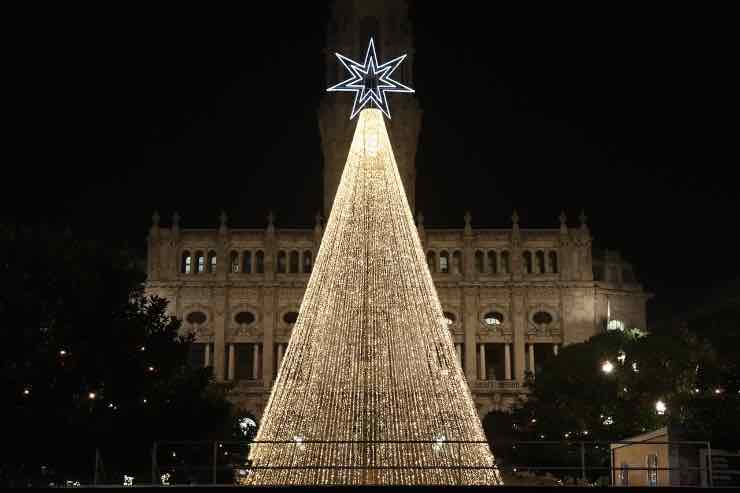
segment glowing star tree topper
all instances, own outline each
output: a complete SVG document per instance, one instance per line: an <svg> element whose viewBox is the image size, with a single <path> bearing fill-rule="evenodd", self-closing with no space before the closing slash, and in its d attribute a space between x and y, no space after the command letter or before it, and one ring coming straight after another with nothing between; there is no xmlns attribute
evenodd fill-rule
<svg viewBox="0 0 740 493"><path fill-rule="evenodd" d="M391 119L386 93L390 92L401 93L414 93L413 89L390 78L390 76L406 58L405 54L394 59L379 65L372 38L370 38L367 52L363 65L338 53L334 54L351 75L350 78L327 89L327 92L355 92L355 97L350 118L352 120L367 104L374 104L386 116Z"/></svg>

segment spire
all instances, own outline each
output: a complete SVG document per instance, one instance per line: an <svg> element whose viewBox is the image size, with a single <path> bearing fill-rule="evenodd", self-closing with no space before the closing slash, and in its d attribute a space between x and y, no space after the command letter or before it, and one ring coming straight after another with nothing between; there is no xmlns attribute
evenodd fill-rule
<svg viewBox="0 0 740 493"><path fill-rule="evenodd" d="M467 237L468 236L472 235L472 228L471 226L472 216L469 210L464 213L464 233Z"/></svg>
<svg viewBox="0 0 740 493"><path fill-rule="evenodd" d="M180 220L180 216L178 212L176 211L175 211L172 216L172 230L175 234L179 233Z"/></svg>
<svg viewBox="0 0 740 493"><path fill-rule="evenodd" d="M567 234L568 230L567 225L567 217L564 211L561 211L559 218L560 224L560 233L563 235Z"/></svg>
<svg viewBox="0 0 740 493"><path fill-rule="evenodd" d="M227 213L223 210L222 210L219 217L219 233L224 234L228 231L228 218Z"/></svg>
<svg viewBox="0 0 740 493"><path fill-rule="evenodd" d="M159 234L160 220L161 219L159 214L158 211L154 211L154 212L152 216L152 224L150 228L150 235L151 237L155 237Z"/></svg>
<svg viewBox="0 0 740 493"><path fill-rule="evenodd" d="M274 441L254 444L249 457L254 468L244 482L255 485L320 484L501 484L500 479L442 311L399 174L382 113L374 108L361 111L342 177L311 276L255 441ZM330 471L312 467L324 464L350 466ZM417 469L417 465L432 465L444 468ZM326 443L349 439L359 443ZM480 442L452 444L447 441ZM436 443L400 443L409 441Z"/></svg>
<svg viewBox="0 0 740 493"><path fill-rule="evenodd" d="M512 223L512 227L511 240L512 246L517 247L520 243L520 238L521 236L519 224L519 216L516 209L514 209L511 217Z"/></svg>
<svg viewBox="0 0 740 493"><path fill-rule="evenodd" d="M321 238L323 230L322 225L322 217L319 211L317 211L315 215L315 220L314 233L317 238Z"/></svg>
<svg viewBox="0 0 740 493"><path fill-rule="evenodd" d="M267 220L268 222L267 227L267 231L271 233L273 233L275 229L275 224L274 226L275 220L275 214L273 210L268 211Z"/></svg>
<svg viewBox="0 0 740 493"><path fill-rule="evenodd" d="M588 218L585 213L585 211L581 210L579 217L580 223L580 227L582 235L587 236L589 235L589 229L587 224L587 220Z"/></svg>

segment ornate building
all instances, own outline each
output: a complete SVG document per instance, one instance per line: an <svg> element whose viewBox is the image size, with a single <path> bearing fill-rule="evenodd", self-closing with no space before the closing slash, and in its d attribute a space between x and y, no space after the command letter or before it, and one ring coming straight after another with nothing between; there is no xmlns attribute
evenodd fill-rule
<svg viewBox="0 0 740 493"><path fill-rule="evenodd" d="M474 229L469 212L465 217L462 229L425 229L421 213L417 220L418 231L460 359L482 417L493 409L507 409L521 392L527 371L535 375L544 358L556 356L560 345L583 341L608 327L645 327L645 305L649 296L635 278L632 267L613 251L595 259L585 215L581 214L579 227L569 227L565 215L561 214L559 227L551 229L522 229L515 211L510 229ZM148 240L148 292L170 299L170 311L183 320L183 329L196 332L193 361L213 368L216 380L229 386L231 399L244 411L260 417L289 339L322 236L321 215L317 215L313 229L280 229L271 214L265 229L230 228L223 212L217 229L183 229L176 213L169 227L161 227L156 213ZM332 55L337 51L359 60L369 37L374 36L380 59L406 52L410 55L398 80L413 87L413 36L405 2L336 1L328 27L327 84L344 77ZM347 120L351 107L350 99L333 96L322 100L318 113L324 159L324 209L328 215L348 151L354 123ZM415 194L415 158L422 113L417 98L407 96L393 100L394 117L387 124L402 179L412 208Z"/></svg>

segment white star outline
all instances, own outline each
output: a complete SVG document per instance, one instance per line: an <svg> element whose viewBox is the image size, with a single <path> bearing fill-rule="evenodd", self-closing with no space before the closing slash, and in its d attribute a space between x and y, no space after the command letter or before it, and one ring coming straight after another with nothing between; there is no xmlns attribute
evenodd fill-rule
<svg viewBox="0 0 740 493"><path fill-rule="evenodd" d="M386 93L415 93L413 89L389 77L407 57L406 53L379 66L373 40L371 36L363 65L338 53L334 53L342 64L352 76L348 79L328 88L326 92L354 92L355 96L350 120L354 118L368 103L372 103L390 119L391 118ZM367 76L377 77L378 85L374 88L367 88L365 82Z"/></svg>

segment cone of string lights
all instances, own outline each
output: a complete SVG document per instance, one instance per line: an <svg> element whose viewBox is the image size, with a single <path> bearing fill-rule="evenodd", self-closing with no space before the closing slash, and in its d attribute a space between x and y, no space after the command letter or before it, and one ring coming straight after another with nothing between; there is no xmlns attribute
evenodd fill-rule
<svg viewBox="0 0 740 493"><path fill-rule="evenodd" d="M362 109L333 206L294 329L249 456L252 466L244 482L254 485L377 484L501 484L501 478L489 448L433 284L393 154L382 112L377 109Z"/></svg>

